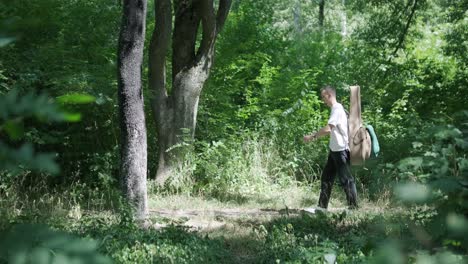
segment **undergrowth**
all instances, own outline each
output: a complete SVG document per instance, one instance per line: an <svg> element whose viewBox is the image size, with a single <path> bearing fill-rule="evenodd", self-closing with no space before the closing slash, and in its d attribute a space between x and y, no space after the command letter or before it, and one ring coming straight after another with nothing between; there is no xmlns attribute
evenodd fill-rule
<svg viewBox="0 0 468 264"><path fill-rule="evenodd" d="M227 232L201 232L182 225L177 220L163 219L156 215L151 215L144 227L132 220L130 210L120 199L117 191L100 192L77 183L66 190L50 190L46 192L40 187L28 190L27 195L21 195L17 189L2 189L3 196L1 200L2 216L0 226L3 234L11 235L17 227L26 224L36 226L46 225L55 230L89 241L95 241L98 253L109 257L116 263L295 263L322 263L326 259L334 256L341 260L366 260L372 251L368 245L369 235L367 231L376 220L376 216L369 216L364 213L348 214L346 212L315 215L300 214L295 216L287 214L271 220L262 220L248 217L235 220L229 223L244 231L243 237ZM274 207L275 203L271 200L256 200L245 204L246 208L254 206ZM200 199L199 204L206 203L206 199L186 196L185 208L190 205L189 201ZM297 188L293 191L304 193L300 197L305 199L310 196L308 188ZM229 204L219 201L211 209ZM36 249L32 246L25 254L32 254ZM300 206L300 202L296 201L290 206ZM243 203L230 203L241 208ZM6 258L0 258L0 263L6 262ZM340 201L334 200L331 202L340 205ZM276 204L279 209L284 205Z"/></svg>

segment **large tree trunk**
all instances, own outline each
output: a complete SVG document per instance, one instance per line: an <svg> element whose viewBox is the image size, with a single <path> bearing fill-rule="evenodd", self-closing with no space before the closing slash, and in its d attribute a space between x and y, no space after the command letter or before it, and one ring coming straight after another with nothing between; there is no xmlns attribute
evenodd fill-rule
<svg viewBox="0 0 468 264"><path fill-rule="evenodd" d="M192 67L188 72L178 75L176 83L174 83L174 88L173 95L166 100L163 104L154 104L154 112L164 113L165 117L159 114L157 119L158 135L159 159L157 175L156 179L158 183L162 185L170 176L175 166L181 162L185 152L184 140L193 140L195 130L199 98L202 86L206 79L206 74L203 70L196 73L192 72L198 70Z"/></svg>
<svg viewBox="0 0 468 264"><path fill-rule="evenodd" d="M150 48L150 59L149 82L154 95L152 102L155 119L158 131L158 138L159 160L156 179L159 184L163 184L170 176L173 170L182 160L184 152L183 147L178 147L185 137L193 139L195 130L199 97L204 84L208 77L213 61L215 40L227 17L232 0L220 0L218 10L215 9L213 0L174 0L173 4L168 0L155 0L156 27L152 37ZM165 64L171 38L172 36L172 87L167 87L166 80L166 69ZM202 38L197 49L197 33L201 26ZM172 28L172 10L173 5L175 10L174 28Z"/></svg>
<svg viewBox="0 0 468 264"><path fill-rule="evenodd" d="M148 211L147 206L147 190L146 186L147 170L147 141L141 76L145 33L146 0L124 0L123 13L118 50L118 93L121 135L120 150L120 172L123 191L135 209L135 219L145 219Z"/></svg>

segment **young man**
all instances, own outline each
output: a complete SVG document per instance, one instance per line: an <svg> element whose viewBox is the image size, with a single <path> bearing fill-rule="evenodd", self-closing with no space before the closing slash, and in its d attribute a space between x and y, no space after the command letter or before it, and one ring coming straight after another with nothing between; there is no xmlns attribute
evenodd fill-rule
<svg viewBox="0 0 468 264"><path fill-rule="evenodd" d="M321 191L318 206L322 208L327 209L335 176L338 175L339 181L345 192L349 208L357 208L357 193L354 180L350 170L350 157L348 141L348 121L346 113L342 105L336 101L336 90L330 86L325 86L321 91L321 97L324 103L331 108L331 113L327 125L311 135L304 135L304 143L326 135L330 135L329 149L330 149L327 162L321 176Z"/></svg>

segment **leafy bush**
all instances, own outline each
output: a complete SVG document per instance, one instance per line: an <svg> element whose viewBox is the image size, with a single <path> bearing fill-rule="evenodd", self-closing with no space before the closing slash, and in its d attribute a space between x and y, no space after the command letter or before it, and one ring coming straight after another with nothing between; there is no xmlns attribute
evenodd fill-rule
<svg viewBox="0 0 468 264"><path fill-rule="evenodd" d="M251 135L245 137L244 141L231 140L213 141L211 144L203 141L199 141L187 146L189 150L180 166L176 168L172 176L165 185L165 189L154 188L154 191L161 193L192 193L203 194L223 199L241 199L271 193L276 188L281 188L296 182L290 171L292 165L282 158L273 139L261 139Z"/></svg>
<svg viewBox="0 0 468 264"><path fill-rule="evenodd" d="M467 157L468 151L468 112L461 113L457 126L445 125L435 126L425 132L418 142L413 143L413 155L400 161L393 171L402 182L395 187L395 196L410 207L425 205L426 209L417 207L412 220L420 219L411 229L417 241L427 249L441 248L448 252L466 252L468 248L468 220L466 202L468 198L468 161ZM418 256L418 258L426 258L426 253ZM458 260L460 257L454 256Z"/></svg>
<svg viewBox="0 0 468 264"><path fill-rule="evenodd" d="M14 226L10 231L1 233L0 248L0 263L5 260L5 263L17 264L34 263L40 264L57 263L93 263L97 264L112 263L110 258L96 252L99 245L97 242L90 239L81 239L64 232L53 230L46 226L38 225L25 224Z"/></svg>

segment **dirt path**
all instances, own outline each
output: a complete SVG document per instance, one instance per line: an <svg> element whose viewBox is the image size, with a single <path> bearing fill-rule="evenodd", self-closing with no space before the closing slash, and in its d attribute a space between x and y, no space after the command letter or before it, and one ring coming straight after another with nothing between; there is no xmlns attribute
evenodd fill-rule
<svg viewBox="0 0 468 264"><path fill-rule="evenodd" d="M167 223L154 225L157 228L162 228L170 224L176 224L188 227L191 229L201 231L208 231L224 227L232 222L247 221L254 221L258 222L267 221L280 217L294 217L304 213L313 214L317 213L317 209L311 208L287 209L274 210L276 209L250 209L229 208L225 209L217 209L213 210L201 209L150 209L150 214L156 217L160 217L166 220ZM345 208L336 208L328 210L331 212L343 211Z"/></svg>

